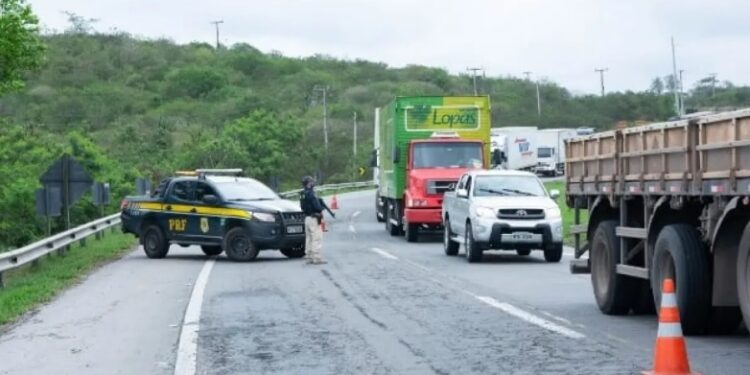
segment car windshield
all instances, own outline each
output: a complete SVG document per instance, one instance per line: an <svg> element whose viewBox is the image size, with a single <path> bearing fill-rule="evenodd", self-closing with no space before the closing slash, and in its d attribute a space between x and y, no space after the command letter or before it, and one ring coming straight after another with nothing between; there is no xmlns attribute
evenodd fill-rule
<svg viewBox="0 0 750 375"><path fill-rule="evenodd" d="M238 179L230 181L214 182L217 189L225 201L246 201L269 200L279 199L278 195L271 189L259 181L251 179Z"/></svg>
<svg viewBox="0 0 750 375"><path fill-rule="evenodd" d="M538 179L533 176L477 176L475 180L474 189L474 196L486 196L505 195L514 196L546 196L546 193Z"/></svg>
<svg viewBox="0 0 750 375"><path fill-rule="evenodd" d="M538 147L537 153L538 157L542 158L551 157L553 153L553 149L549 147L540 147L539 149Z"/></svg>
<svg viewBox="0 0 750 375"><path fill-rule="evenodd" d="M459 143L438 142L434 143L418 143L414 145L412 167L416 169L433 168L481 168L483 164L482 147L480 143L469 142Z"/></svg>

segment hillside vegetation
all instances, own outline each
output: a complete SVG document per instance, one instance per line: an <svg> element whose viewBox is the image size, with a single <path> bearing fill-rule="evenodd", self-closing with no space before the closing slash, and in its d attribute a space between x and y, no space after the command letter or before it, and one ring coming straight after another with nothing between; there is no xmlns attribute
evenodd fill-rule
<svg viewBox="0 0 750 375"><path fill-rule="evenodd" d="M361 177L354 174L358 166L366 166L372 146L372 110L398 95L464 95L474 92L469 76L452 75L442 69L420 66L392 68L382 63L357 60L349 61L321 55L303 58L289 58L276 53L263 53L247 43L217 49L202 43L180 45L168 40L142 40L126 34L96 33L74 16L71 28L64 32L43 37L46 59L39 69L25 74L25 88L0 96L0 171L5 177L0 184L0 249L21 245L42 234L42 222L34 215L34 190L39 187L38 177L54 159L66 151L78 159L100 181L110 181L114 191L110 212L116 209L121 197L133 191L134 179L142 175L155 181L177 169L204 167L242 167L251 175L266 182L276 177L283 188L296 187L301 176L320 172L326 183L369 178L370 172ZM672 100L662 79L643 92L612 93L605 96L576 96L552 82L541 83L542 117L537 117L535 87L531 81L510 77L489 77L479 81L480 92L491 96L494 126L521 125L610 128L617 122L664 120L672 115ZM750 88L721 83L712 90L706 80L688 93L688 108L745 106L750 103ZM329 149L324 150L322 94L314 87L328 87ZM87 201L77 204L72 220L79 223L98 215ZM356 111L359 126L357 156L352 155L353 117Z"/></svg>

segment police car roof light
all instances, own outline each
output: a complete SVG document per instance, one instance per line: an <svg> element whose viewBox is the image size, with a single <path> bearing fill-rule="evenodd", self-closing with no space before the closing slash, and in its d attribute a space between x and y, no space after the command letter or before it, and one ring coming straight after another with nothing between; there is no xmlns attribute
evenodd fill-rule
<svg viewBox="0 0 750 375"><path fill-rule="evenodd" d="M196 169L195 173L206 175L226 175L239 176L242 174L243 170L239 168L235 168L233 169Z"/></svg>

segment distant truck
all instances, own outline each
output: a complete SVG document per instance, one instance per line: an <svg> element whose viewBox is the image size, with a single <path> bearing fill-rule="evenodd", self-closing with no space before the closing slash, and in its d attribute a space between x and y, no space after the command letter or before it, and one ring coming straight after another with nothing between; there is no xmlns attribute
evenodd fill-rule
<svg viewBox="0 0 750 375"><path fill-rule="evenodd" d="M660 306L662 281L667 278L675 278L677 302L683 331L688 334L732 332L736 330L743 316L746 324L750 324L750 109L695 118L608 131L569 140L567 144L566 177L567 204L575 209L574 224L570 230L575 239L575 259L571 263L572 272L590 272L595 299L602 313L613 314L653 311L655 306ZM582 210L587 212L588 222L582 222ZM581 257L588 251L588 258Z"/></svg>
<svg viewBox="0 0 750 375"><path fill-rule="evenodd" d="M534 169L536 173L546 176L554 176L558 174L564 174L565 152L565 140L577 136L577 129L558 128L556 129L541 129L536 134L537 156L537 164Z"/></svg>
<svg viewBox="0 0 750 375"><path fill-rule="evenodd" d="M493 249L515 250L519 256L529 255L532 250L543 250L546 262L559 262L563 253L563 234L561 212L555 200L560 193L555 190L548 193L537 176L528 172L501 170L478 171L466 172L458 182L456 189L445 193L443 205L444 237L444 247L446 255L452 256L458 254L459 245L463 242L466 257L469 262L480 262L484 251Z"/></svg>
<svg viewBox="0 0 750 375"><path fill-rule="evenodd" d="M500 149L504 157L504 161L500 164L500 168L514 170L532 170L537 166L536 139L538 132L537 127L503 127L492 129L493 139L498 149Z"/></svg>
<svg viewBox="0 0 750 375"><path fill-rule="evenodd" d="M383 220L387 231L393 236L405 234L407 241L416 241L421 230L442 230L442 217L441 212L443 193L454 188L459 177L469 169L489 168L490 162L490 104L488 96L461 96L457 97L397 97L387 107L380 111L378 129L379 141L373 158L379 179L375 205L379 220Z"/></svg>

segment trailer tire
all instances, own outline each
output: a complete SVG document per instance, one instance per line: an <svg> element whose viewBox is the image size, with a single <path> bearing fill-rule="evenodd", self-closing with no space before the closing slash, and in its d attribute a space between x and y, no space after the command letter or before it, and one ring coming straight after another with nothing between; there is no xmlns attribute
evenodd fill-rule
<svg viewBox="0 0 750 375"><path fill-rule="evenodd" d="M474 263L481 262L483 254L481 249L475 241L473 235L473 231L469 222L467 222L465 232L465 250L467 261L470 263Z"/></svg>
<svg viewBox="0 0 750 375"><path fill-rule="evenodd" d="M616 268L620 254L620 244L615 232L617 220L606 220L599 223L595 230L590 252L591 276L593 290L598 306L603 313L610 315L620 315L629 313L634 298L634 279L616 273Z"/></svg>
<svg viewBox="0 0 750 375"><path fill-rule="evenodd" d="M375 205L375 209L376 217L377 222L381 222L381 223L385 221L385 216L381 207L382 203L382 200L380 196L378 191L378 193L376 193Z"/></svg>
<svg viewBox="0 0 750 375"><path fill-rule="evenodd" d="M453 241L451 237L452 237L453 233L451 233L449 220L446 217L444 228L444 248L445 254L449 256L453 256L457 255L459 250L460 244L457 242Z"/></svg>
<svg viewBox="0 0 750 375"><path fill-rule="evenodd" d="M397 225L392 223L393 217L393 210L390 206L390 204L387 204L385 218L385 223L386 229L391 236L399 236L401 233L400 227Z"/></svg>
<svg viewBox="0 0 750 375"><path fill-rule="evenodd" d="M663 227L657 237L652 264L651 282L655 306L661 306L661 291L663 282L667 277L675 280L675 293L677 300L683 332L687 335L692 335L705 333L711 312L711 273L708 253L701 241L697 230L692 226L685 224L672 224Z"/></svg>
<svg viewBox="0 0 750 375"><path fill-rule="evenodd" d="M750 331L750 223L748 223L744 230L740 241L737 262L737 287L740 307L743 315L745 324Z"/></svg>

